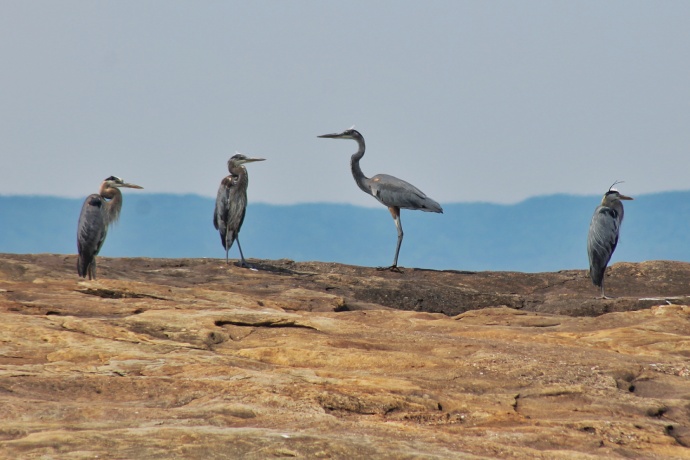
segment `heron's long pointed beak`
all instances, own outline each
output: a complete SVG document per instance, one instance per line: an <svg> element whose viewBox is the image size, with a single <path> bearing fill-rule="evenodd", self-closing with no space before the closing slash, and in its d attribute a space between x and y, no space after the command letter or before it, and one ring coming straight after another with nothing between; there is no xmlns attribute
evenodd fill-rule
<svg viewBox="0 0 690 460"><path fill-rule="evenodd" d="M319 138L338 138L343 134L341 133L333 133L331 134L327 134L316 136Z"/></svg>
<svg viewBox="0 0 690 460"><path fill-rule="evenodd" d="M135 184L125 183L123 183L118 186L120 187L124 187L138 189L143 189L143 187Z"/></svg>
<svg viewBox="0 0 690 460"><path fill-rule="evenodd" d="M266 161L265 160L264 158L247 158L241 162L243 163L242 164L246 163L262 161Z"/></svg>
<svg viewBox="0 0 690 460"><path fill-rule="evenodd" d="M619 199L622 200L634 200L634 198L628 196L622 195L619 194Z"/></svg>

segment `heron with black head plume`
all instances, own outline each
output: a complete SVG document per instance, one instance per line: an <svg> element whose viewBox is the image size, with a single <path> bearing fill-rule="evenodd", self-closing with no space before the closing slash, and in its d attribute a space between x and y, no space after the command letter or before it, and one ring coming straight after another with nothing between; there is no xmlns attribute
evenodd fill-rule
<svg viewBox="0 0 690 460"><path fill-rule="evenodd" d="M78 276L91 279L96 279L96 258L104 243L110 225L118 220L122 207L122 195L120 188L144 189L141 186L124 182L120 177L110 176L101 183L98 194L92 194L87 197L83 204L78 223L77 238L78 255L77 270Z"/></svg>
<svg viewBox="0 0 690 460"><path fill-rule="evenodd" d="M420 190L408 182L386 174L379 174L369 178L364 175L359 163L365 152L365 144L363 136L353 127L340 133L326 134L318 136L319 138L342 139L348 139L355 140L358 145L358 151L351 156L350 166L352 174L356 183L362 191L371 195L388 208L394 220L397 230L398 236L395 254L392 265L388 267L378 267L381 270L401 271L398 267L398 258L403 236L403 231L400 216L400 209L420 210L428 212L443 213L442 208L439 203L428 197Z"/></svg>
<svg viewBox="0 0 690 460"><path fill-rule="evenodd" d="M604 276L607 266L618 243L620 229L624 215L622 200L633 200L633 198L622 194L612 187L622 182L616 181L603 196L601 203L595 210L590 224L587 243L587 247L589 262L589 275L594 285L600 287L601 298L606 299L604 284Z"/></svg>
<svg viewBox="0 0 690 460"><path fill-rule="evenodd" d="M237 241L241 259L239 266L253 268L245 261L239 239L239 233L245 217L247 204L248 173L243 165L252 162L264 161L264 158L250 158L238 152L228 160L227 166L230 174L222 180L218 190L213 220L214 227L219 231L222 245L226 252L226 264L229 264L228 253L235 240Z"/></svg>

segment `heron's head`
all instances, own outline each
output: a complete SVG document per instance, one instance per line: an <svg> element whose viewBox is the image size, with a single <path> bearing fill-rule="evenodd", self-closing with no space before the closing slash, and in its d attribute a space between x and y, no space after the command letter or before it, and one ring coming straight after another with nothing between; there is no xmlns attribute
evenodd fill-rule
<svg viewBox="0 0 690 460"><path fill-rule="evenodd" d="M116 176L110 176L103 181L103 182L106 187L121 188L123 187L127 188L144 189L141 186L134 184L124 182L123 179Z"/></svg>
<svg viewBox="0 0 690 460"><path fill-rule="evenodd" d="M316 137L322 138L343 139L363 140L363 136L356 130L355 131L354 126L340 133L325 134Z"/></svg>
<svg viewBox="0 0 690 460"><path fill-rule="evenodd" d="M231 157L228 161L228 168L235 166L242 165L246 163L261 161L265 161L265 158L252 158L248 157L243 154L236 152L236 154Z"/></svg>
<svg viewBox="0 0 690 460"><path fill-rule="evenodd" d="M620 200L633 200L633 198L628 196L623 195L617 190L613 188L610 188L603 197L601 205L603 206L610 207L616 202L620 202Z"/></svg>

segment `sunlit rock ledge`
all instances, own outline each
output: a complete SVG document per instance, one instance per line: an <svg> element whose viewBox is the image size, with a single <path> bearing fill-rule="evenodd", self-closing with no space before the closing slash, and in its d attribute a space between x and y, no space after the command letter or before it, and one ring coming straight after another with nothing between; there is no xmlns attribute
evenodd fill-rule
<svg viewBox="0 0 690 460"><path fill-rule="evenodd" d="M216 259L98 259L98 281L77 278L75 255L0 255L0 456L11 458L462 458L689 458L690 429L690 264L665 261L614 264L606 276L607 294L617 298L602 301L582 269L545 273L436 271L408 268L399 273L333 263L250 260L259 270L246 270Z"/></svg>

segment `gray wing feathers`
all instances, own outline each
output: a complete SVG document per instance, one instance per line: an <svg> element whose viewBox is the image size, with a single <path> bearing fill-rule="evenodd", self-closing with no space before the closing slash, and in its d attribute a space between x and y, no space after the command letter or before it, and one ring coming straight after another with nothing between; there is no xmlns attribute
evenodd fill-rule
<svg viewBox="0 0 690 460"><path fill-rule="evenodd" d="M214 227L219 230L221 241L224 248L226 244L227 224L228 220L229 202L230 188L232 184L231 180L225 177L222 181L217 193L216 205L214 213Z"/></svg>
<svg viewBox="0 0 690 460"><path fill-rule="evenodd" d="M236 239L243 222L246 210L246 190L241 190L230 175L222 180L221 184L218 190L214 218L214 227L219 230L221 241L225 249L229 249Z"/></svg>
<svg viewBox="0 0 690 460"><path fill-rule="evenodd" d="M103 214L103 201L101 197L95 194L88 196L83 205L78 223L77 242L79 256L78 263L78 272L80 276L86 276L88 267L93 263L95 257L99 252L105 240L107 233L107 226Z"/></svg>
<svg viewBox="0 0 690 460"><path fill-rule="evenodd" d="M442 213L443 211L439 203L425 195L422 191L406 181L384 174L380 174L370 178L371 189L372 195L385 205L397 207L404 209L423 210L421 211Z"/></svg>
<svg viewBox="0 0 690 460"><path fill-rule="evenodd" d="M601 285L606 267L617 245L619 235L620 221L615 211L607 207L599 206L595 211L590 226L588 237L588 252L590 267L590 275L594 284L601 287Z"/></svg>
<svg viewBox="0 0 690 460"><path fill-rule="evenodd" d="M213 219L214 227L219 230L224 227L227 219L228 199L229 191L229 187L226 186L226 179L223 179L217 193L216 205L215 206Z"/></svg>

